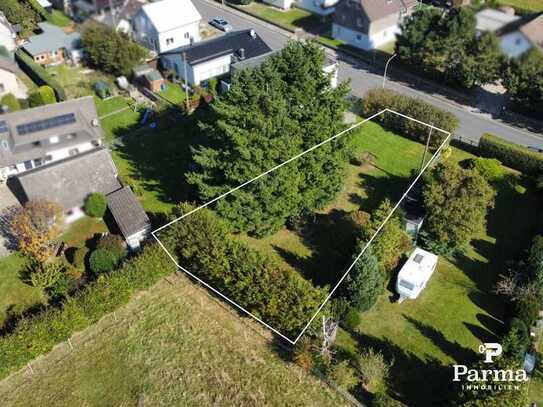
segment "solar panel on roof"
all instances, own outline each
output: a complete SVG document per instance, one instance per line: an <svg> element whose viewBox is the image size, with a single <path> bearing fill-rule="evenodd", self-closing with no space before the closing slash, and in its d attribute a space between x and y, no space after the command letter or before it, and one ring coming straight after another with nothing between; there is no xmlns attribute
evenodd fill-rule
<svg viewBox="0 0 543 407"><path fill-rule="evenodd" d="M62 126L67 124L76 123L75 113L68 113L70 114L65 114L24 124L16 126L19 135L23 135Z"/></svg>
<svg viewBox="0 0 543 407"><path fill-rule="evenodd" d="M8 132L9 128L8 130L7 122L5 121L0 121L0 133L4 133Z"/></svg>
<svg viewBox="0 0 543 407"><path fill-rule="evenodd" d="M419 264L421 263L424 257L420 254L416 254L413 260L415 262Z"/></svg>

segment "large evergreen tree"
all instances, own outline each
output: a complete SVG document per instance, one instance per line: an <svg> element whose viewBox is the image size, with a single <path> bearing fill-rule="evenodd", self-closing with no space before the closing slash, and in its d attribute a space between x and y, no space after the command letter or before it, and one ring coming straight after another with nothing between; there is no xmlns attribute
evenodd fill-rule
<svg viewBox="0 0 543 407"><path fill-rule="evenodd" d="M198 168L186 174L187 181L195 186L201 199L207 201L276 166L337 133L341 128L347 87L344 83L336 89L331 89L329 76L322 71L324 52L314 43L291 42L281 52L271 57L259 68L243 70L235 76L230 91L213 102L211 119L201 125L208 136L204 143L193 150L193 158ZM216 210L237 231L244 231L257 236L273 233L283 225L288 217L306 210L321 208L333 198L340 188L348 142L344 137L328 143L280 168L217 202Z"/></svg>
<svg viewBox="0 0 543 407"><path fill-rule="evenodd" d="M386 280L385 272L380 267L377 258L373 253L371 245L369 246L350 272L346 279L346 296L353 307L360 311L367 311L374 305L380 295L384 291ZM355 254L356 257L365 243L360 243L358 250Z"/></svg>

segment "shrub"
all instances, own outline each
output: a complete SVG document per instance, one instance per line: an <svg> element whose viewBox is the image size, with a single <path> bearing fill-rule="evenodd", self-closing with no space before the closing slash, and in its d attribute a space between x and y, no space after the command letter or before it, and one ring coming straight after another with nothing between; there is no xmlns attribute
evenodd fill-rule
<svg viewBox="0 0 543 407"><path fill-rule="evenodd" d="M126 256L127 252L125 245L124 240L120 235L112 234L103 235L99 240L97 244L97 249L103 249L111 252L116 258L120 260Z"/></svg>
<svg viewBox="0 0 543 407"><path fill-rule="evenodd" d="M17 324L12 332L0 337L0 378L5 377L15 370L19 369L38 356L49 351L57 344L68 339L74 332L82 330L98 321L102 317L126 303L137 290L145 289L156 283L159 279L176 271L175 265L162 249L156 245L147 245L138 256L128 261L119 269L90 284L72 297L69 297L61 308L50 307L35 317L23 317Z"/></svg>
<svg viewBox="0 0 543 407"><path fill-rule="evenodd" d="M383 392L376 393L371 402L371 407L402 407L405 405L404 404L388 395L387 393L383 391Z"/></svg>
<svg viewBox="0 0 543 407"><path fill-rule="evenodd" d="M359 311L354 308L350 308L347 312L344 318L343 322L343 326L349 331L353 331L357 329L361 321L361 317Z"/></svg>
<svg viewBox="0 0 543 407"><path fill-rule="evenodd" d="M430 104L418 99L402 95L394 91L385 89L372 89L361 101L361 110L363 115L368 117L387 108L403 114L417 119L423 122L452 133L457 129L459 122L458 118L451 113L437 108ZM386 112L376 117L375 119L391 130L397 131L404 135L419 141L426 141L429 133L429 128L400 116ZM431 135L430 146L437 147L446 139L446 134L434 130Z"/></svg>
<svg viewBox="0 0 543 407"><path fill-rule="evenodd" d="M311 340L308 336L304 336L297 342L294 348L293 353L293 361L299 366L306 371L309 371L314 365L314 346Z"/></svg>
<svg viewBox="0 0 543 407"><path fill-rule="evenodd" d="M371 347L361 353L358 363L359 370L362 376L362 380L367 390L373 392L377 393L384 390L386 381L389 375L391 364L388 364L381 352L375 352Z"/></svg>
<svg viewBox="0 0 543 407"><path fill-rule="evenodd" d="M136 196L140 197L143 196L144 192L143 188L132 178L128 176L123 176L120 178L123 185L124 186L128 186Z"/></svg>
<svg viewBox="0 0 543 407"><path fill-rule="evenodd" d="M109 250L105 249L98 249L91 253L89 260L90 270L96 275L110 272L115 269L119 262L119 258L115 254Z"/></svg>
<svg viewBox="0 0 543 407"><path fill-rule="evenodd" d="M493 135L486 133L481 138L479 142L479 148L482 155L486 157L499 159L505 165L512 168L530 175L537 175L543 173L543 154L531 150L523 146L512 143Z"/></svg>
<svg viewBox="0 0 543 407"><path fill-rule="evenodd" d="M27 267L27 271L31 285L37 287L44 289L51 287L56 284L61 277L65 270L65 266L59 262L46 262L42 263L34 259L32 259Z"/></svg>
<svg viewBox="0 0 543 407"><path fill-rule="evenodd" d="M27 55L24 51L18 50L15 55L21 69L38 85L49 85L54 91L57 99L60 101L66 100L66 95L64 90L60 83L55 79L41 66L33 61L31 57Z"/></svg>
<svg viewBox="0 0 543 407"><path fill-rule="evenodd" d="M470 160L469 159L468 166L471 169L476 169L487 181L492 183L500 181L504 178L506 173L505 169L499 160L494 158L488 158L478 157Z"/></svg>
<svg viewBox="0 0 543 407"><path fill-rule="evenodd" d="M527 327L530 327L538 317L539 312L541 308L540 303L538 299L534 297L530 297L526 296L519 299L515 304L515 309L517 318L524 322Z"/></svg>
<svg viewBox="0 0 543 407"><path fill-rule="evenodd" d="M50 86L41 86L35 91L30 93L28 99L30 107L35 107L43 105L55 103L56 101L55 94L53 90Z"/></svg>
<svg viewBox="0 0 543 407"><path fill-rule="evenodd" d="M330 371L329 376L340 388L347 391L355 387L360 381L357 375L355 370L350 366L348 360L345 360L332 367Z"/></svg>
<svg viewBox="0 0 543 407"><path fill-rule="evenodd" d="M107 206L107 201L105 196L101 193L92 193L86 198L84 206L84 211L88 216L96 218L100 218L104 216Z"/></svg>
<svg viewBox="0 0 543 407"><path fill-rule="evenodd" d="M17 111L21 109L21 106L18 100L13 94L9 93L5 95L0 99L0 106L6 106L9 112L12 112Z"/></svg>
<svg viewBox="0 0 543 407"><path fill-rule="evenodd" d="M73 256L73 261L72 263L75 267L80 268L85 268L87 256L90 250L86 247L82 247L76 249Z"/></svg>

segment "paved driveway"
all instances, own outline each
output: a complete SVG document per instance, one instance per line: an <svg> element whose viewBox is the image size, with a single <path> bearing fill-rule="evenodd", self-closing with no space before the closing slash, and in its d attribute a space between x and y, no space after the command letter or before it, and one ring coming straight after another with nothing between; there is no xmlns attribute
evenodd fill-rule
<svg viewBox="0 0 543 407"><path fill-rule="evenodd" d="M4 257L10 254L14 249L14 245L9 233L9 221L14 210L20 206L19 202L4 182L0 186L0 257Z"/></svg>

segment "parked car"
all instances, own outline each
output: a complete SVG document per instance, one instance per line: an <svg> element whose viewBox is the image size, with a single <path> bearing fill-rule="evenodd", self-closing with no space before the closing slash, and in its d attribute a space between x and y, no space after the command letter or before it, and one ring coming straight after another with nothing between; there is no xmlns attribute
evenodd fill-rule
<svg viewBox="0 0 543 407"><path fill-rule="evenodd" d="M221 17L217 17L209 21L209 24L222 31L227 32L233 30L232 26L223 18Z"/></svg>
<svg viewBox="0 0 543 407"><path fill-rule="evenodd" d="M527 146L527 148L535 152L542 153L543 153L543 149L533 146Z"/></svg>

